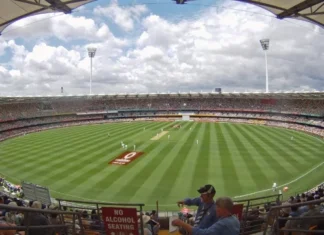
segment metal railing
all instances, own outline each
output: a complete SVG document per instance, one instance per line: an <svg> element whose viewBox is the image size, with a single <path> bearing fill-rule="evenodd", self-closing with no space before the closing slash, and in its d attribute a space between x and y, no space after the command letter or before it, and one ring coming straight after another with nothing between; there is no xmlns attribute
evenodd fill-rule
<svg viewBox="0 0 324 235"><path fill-rule="evenodd" d="M84 234L82 223L81 215L80 213L63 211L55 210L49 210L37 209L25 207L9 206L4 204L0 204L0 209L4 210L8 213L12 211L16 212L20 212L24 214L23 221L23 225L16 225L7 223L8 226L0 226L0 230L21 231L25 231L25 235L29 235L31 230L42 229L46 230L51 229L55 231L61 230L70 231L69 233L73 235L80 234ZM64 215L68 215L72 216L72 223L65 223L64 220L59 221L63 224L49 225L31 225L31 217L36 214L50 215L55 214L63 216ZM80 230L78 234L77 231L76 224L80 225Z"/></svg>
<svg viewBox="0 0 324 235"><path fill-rule="evenodd" d="M262 225L264 223L264 219L260 218L251 220L248 219L248 215L249 211L254 209L259 211L259 205L263 208L265 204L268 204L275 203L281 199L282 198L282 194L277 194L273 195L261 197L260 197L234 201L235 204L244 204L244 209L242 215L242 220L240 221L241 225L240 232L241 235L245 234L249 234L256 233L261 231Z"/></svg>

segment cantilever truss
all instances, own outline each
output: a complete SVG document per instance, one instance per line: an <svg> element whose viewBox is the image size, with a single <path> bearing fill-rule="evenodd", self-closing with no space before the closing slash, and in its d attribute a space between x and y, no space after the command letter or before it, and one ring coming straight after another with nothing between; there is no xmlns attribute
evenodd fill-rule
<svg viewBox="0 0 324 235"><path fill-rule="evenodd" d="M292 18L307 21L313 23L323 28L324 28L324 0L235 0L238 1L253 4L265 9L271 12L276 15L278 19Z"/></svg>
<svg viewBox="0 0 324 235"><path fill-rule="evenodd" d="M0 34L7 26L16 21L26 17L41 14L47 13L62 12L66 14L70 13L76 8L83 5L96 0L0 0Z"/></svg>

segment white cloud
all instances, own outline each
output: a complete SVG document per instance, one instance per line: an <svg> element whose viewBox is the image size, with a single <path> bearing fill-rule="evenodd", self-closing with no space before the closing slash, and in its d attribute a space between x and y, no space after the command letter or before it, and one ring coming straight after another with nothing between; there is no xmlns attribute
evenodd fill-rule
<svg viewBox="0 0 324 235"><path fill-rule="evenodd" d="M270 90L292 90L313 89L324 90L324 65L324 35L323 30L304 22L282 21L259 14L251 14L251 11L265 12L259 8L239 3L230 3L221 12L211 8L197 17L190 16L175 23L153 13L138 21L143 15L143 9L134 15L131 7L121 8L115 3L107 8L97 7L95 11L97 15L108 14L108 11L114 11L111 15L124 30L139 29L140 33L133 38L120 38L114 35L103 22L100 26L92 20L85 17L63 16L70 20L63 28L58 27L64 20L47 21L47 28L56 38L64 42L75 39L73 33L77 33L76 38L87 38L87 43L79 42L70 46L54 46L47 42L37 40L33 47L28 49L14 40L0 40L0 53L4 53L4 48L9 48L14 56L6 63L0 66L0 87L7 86L1 92L5 94L11 93L20 94L58 94L62 85L67 93L88 93L90 63L86 49L89 45L98 48L93 63L93 93L104 93L174 91L209 91L216 87L221 87L226 91L264 90L265 76L264 54L259 43L260 39L269 37L271 41L268 56ZM50 37L41 28L35 34ZM121 11L121 18L113 16ZM31 31L19 33L30 35ZM231 8L242 9L235 11Z"/></svg>
<svg viewBox="0 0 324 235"><path fill-rule="evenodd" d="M48 38L55 37L60 40L64 41L68 41L81 39L91 41L101 41L106 40L110 38L114 39L113 35L106 24L99 25L92 19L87 18L83 16L76 16L68 14L55 13L49 14L38 15L22 19L12 24L3 31L3 36L5 39L9 39L16 38L20 37L26 40L30 40L30 41L41 38Z"/></svg>
<svg viewBox="0 0 324 235"><path fill-rule="evenodd" d="M117 0L113 0L109 6L107 7L103 7L99 6L95 8L94 13L99 16L103 16L113 20L113 22L126 31L130 31L134 29L134 27L135 23L139 21L142 15L143 15L148 12L148 8L144 5L138 5L123 7L118 6L118 2Z"/></svg>
<svg viewBox="0 0 324 235"><path fill-rule="evenodd" d="M8 42L4 41L4 39L0 37L0 56L2 56L5 52L6 47L7 49L7 43Z"/></svg>

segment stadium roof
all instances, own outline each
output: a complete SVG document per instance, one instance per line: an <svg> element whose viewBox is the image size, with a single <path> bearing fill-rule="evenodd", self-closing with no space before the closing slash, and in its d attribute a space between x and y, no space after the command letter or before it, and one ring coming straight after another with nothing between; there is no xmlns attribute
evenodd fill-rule
<svg viewBox="0 0 324 235"><path fill-rule="evenodd" d="M73 9L85 4L96 0L1 0L0 15L0 34L7 26L16 21L26 17L41 14L47 13L62 12L66 14L71 13Z"/></svg>
<svg viewBox="0 0 324 235"><path fill-rule="evenodd" d="M278 19L290 18L302 20L306 21L311 22L324 28L324 0L235 0L237 1L249 3L256 5L269 11L276 15Z"/></svg>
<svg viewBox="0 0 324 235"><path fill-rule="evenodd" d="M119 94L109 94L87 95L68 95L46 96L20 96L22 97L12 96L0 97L0 104L26 103L31 102L50 102L70 100L84 100L91 99L89 100L104 99L123 99L146 98L150 99L153 98L187 98L231 98L264 99L280 99L284 98L289 99L315 99L324 100L324 92L290 92L280 92L266 93L256 92L252 93L248 92L241 93L237 92L231 93L204 92L188 92L166 93L141 93Z"/></svg>

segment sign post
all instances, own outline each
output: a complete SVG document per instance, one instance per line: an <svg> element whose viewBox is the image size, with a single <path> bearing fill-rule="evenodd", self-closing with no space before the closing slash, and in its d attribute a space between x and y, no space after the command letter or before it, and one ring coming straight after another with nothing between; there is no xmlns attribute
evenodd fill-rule
<svg viewBox="0 0 324 235"><path fill-rule="evenodd" d="M126 208L106 207L102 207L102 212L103 220L106 232L107 235L139 235L137 211L136 208Z"/></svg>

